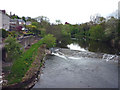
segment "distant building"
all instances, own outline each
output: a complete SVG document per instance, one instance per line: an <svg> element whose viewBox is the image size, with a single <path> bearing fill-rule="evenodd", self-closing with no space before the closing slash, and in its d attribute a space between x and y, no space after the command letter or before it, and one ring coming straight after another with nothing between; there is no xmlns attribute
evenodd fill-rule
<svg viewBox="0 0 120 90"><path fill-rule="evenodd" d="M31 21L27 21L26 24L27 25L31 25Z"/></svg>
<svg viewBox="0 0 120 90"><path fill-rule="evenodd" d="M10 22L10 31L17 31L15 30L20 31L23 29L24 29L25 21L21 19L11 19Z"/></svg>
<svg viewBox="0 0 120 90"><path fill-rule="evenodd" d="M0 10L0 29L2 29L9 30L10 26L9 24L10 20L9 16L7 15L5 10Z"/></svg>
<svg viewBox="0 0 120 90"><path fill-rule="evenodd" d="M18 19L19 25L20 26L24 26L25 25L25 21L22 19Z"/></svg>
<svg viewBox="0 0 120 90"><path fill-rule="evenodd" d="M15 30L17 29L15 28L19 26L19 23L17 19L10 19L10 31Z"/></svg>

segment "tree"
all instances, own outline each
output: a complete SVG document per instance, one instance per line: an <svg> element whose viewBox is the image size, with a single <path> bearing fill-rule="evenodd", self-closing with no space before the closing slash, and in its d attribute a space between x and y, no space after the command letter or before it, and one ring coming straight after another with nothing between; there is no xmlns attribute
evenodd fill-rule
<svg viewBox="0 0 120 90"><path fill-rule="evenodd" d="M40 22L44 21L49 22L49 18L48 18L45 16L39 16L34 19L37 20L39 22Z"/></svg>
<svg viewBox="0 0 120 90"><path fill-rule="evenodd" d="M26 23L26 20L24 16L22 18Z"/></svg>
<svg viewBox="0 0 120 90"><path fill-rule="evenodd" d="M14 60L22 54L22 48L21 50L22 47L17 41L16 39L10 36L6 38L8 39L5 40L6 46L5 44L5 48L7 52L7 61L13 61Z"/></svg>
<svg viewBox="0 0 120 90"><path fill-rule="evenodd" d="M39 16L35 18L36 21L40 23L40 27L43 28L45 28L50 25L49 18L48 18L44 16Z"/></svg>
<svg viewBox="0 0 120 90"><path fill-rule="evenodd" d="M38 26L32 25L28 25L26 26L29 30L29 31L38 36L40 34L40 30L36 27Z"/></svg>
<svg viewBox="0 0 120 90"><path fill-rule="evenodd" d="M32 25L36 26L38 28L39 27L39 23L37 22L32 22Z"/></svg>
<svg viewBox="0 0 120 90"><path fill-rule="evenodd" d="M117 29L118 35L119 40L120 38L120 19L118 19L118 31Z"/></svg>
<svg viewBox="0 0 120 90"><path fill-rule="evenodd" d="M46 35L42 40L42 43L46 44L46 47L49 48L54 47L56 44L56 38L52 36L54 35L51 34Z"/></svg>
<svg viewBox="0 0 120 90"><path fill-rule="evenodd" d="M16 36L17 38L17 34L16 33L18 32L14 31L10 31L9 34L9 36L11 36L15 38Z"/></svg>
<svg viewBox="0 0 120 90"><path fill-rule="evenodd" d="M108 40L110 40L116 38L118 35L118 29L117 24L118 26L118 20L116 18L112 17L110 17L105 24L105 35Z"/></svg>
<svg viewBox="0 0 120 90"><path fill-rule="evenodd" d="M2 38L6 38L8 35L8 31L4 30L6 29L1 29L2 31Z"/></svg>
<svg viewBox="0 0 120 90"><path fill-rule="evenodd" d="M41 35L43 38L46 34L46 29L44 28L40 28Z"/></svg>
<svg viewBox="0 0 120 90"><path fill-rule="evenodd" d="M17 15L13 14L11 17L11 19L19 19L21 18Z"/></svg>
<svg viewBox="0 0 120 90"><path fill-rule="evenodd" d="M57 25L58 24L61 24L61 21L60 20L56 20Z"/></svg>
<svg viewBox="0 0 120 90"><path fill-rule="evenodd" d="M90 20L95 24L99 24L105 22L106 19L99 14L95 14L94 16L90 16Z"/></svg>
<svg viewBox="0 0 120 90"><path fill-rule="evenodd" d="M103 40L104 38L104 29L99 25L95 25L97 26L92 26L89 31L90 35L90 38L94 40Z"/></svg>
<svg viewBox="0 0 120 90"><path fill-rule="evenodd" d="M70 38L71 33L72 25L68 24L66 24L62 26L62 34L66 36L69 36Z"/></svg>

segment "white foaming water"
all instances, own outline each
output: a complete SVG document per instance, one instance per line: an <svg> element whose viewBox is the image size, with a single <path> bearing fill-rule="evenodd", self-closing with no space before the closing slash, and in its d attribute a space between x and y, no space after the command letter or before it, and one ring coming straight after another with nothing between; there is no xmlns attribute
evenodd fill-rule
<svg viewBox="0 0 120 90"><path fill-rule="evenodd" d="M67 60L68 59L80 59L82 57L69 57L64 55L63 53L59 52L57 53L52 53L53 55L63 58Z"/></svg>
<svg viewBox="0 0 120 90"><path fill-rule="evenodd" d="M3 80L2 81L1 79L0 84L2 84Z"/></svg>
<svg viewBox="0 0 120 90"><path fill-rule="evenodd" d="M64 55L65 54L59 53L51 53L54 55L62 58L67 59Z"/></svg>
<svg viewBox="0 0 120 90"><path fill-rule="evenodd" d="M67 57L70 59L81 59L81 57Z"/></svg>
<svg viewBox="0 0 120 90"><path fill-rule="evenodd" d="M73 43L69 45L66 46L71 50L75 50L82 51L87 51L85 49L80 47L79 45L74 43L73 45Z"/></svg>
<svg viewBox="0 0 120 90"><path fill-rule="evenodd" d="M2 77L1 75L0 78L0 84L3 82Z"/></svg>
<svg viewBox="0 0 120 90"><path fill-rule="evenodd" d="M116 55L105 54L103 55L103 59L107 60L105 61L114 60L118 60L118 56Z"/></svg>

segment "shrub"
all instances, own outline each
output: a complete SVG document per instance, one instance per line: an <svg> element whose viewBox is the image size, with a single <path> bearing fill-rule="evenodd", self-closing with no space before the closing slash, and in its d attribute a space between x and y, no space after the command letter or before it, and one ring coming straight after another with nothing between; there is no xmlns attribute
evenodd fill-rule
<svg viewBox="0 0 120 90"><path fill-rule="evenodd" d="M22 79L27 71L28 71L33 61L34 61L37 54L38 48L41 46L39 45L43 45L42 44L41 40L31 46L30 49L29 49L25 52L18 58L16 59L18 60L15 60L11 69L11 73L7 76L8 82L8 84L18 83L18 82L22 81Z"/></svg>
<svg viewBox="0 0 120 90"><path fill-rule="evenodd" d="M6 29L1 29L2 31L2 38L6 38L8 35L8 31L4 30Z"/></svg>
<svg viewBox="0 0 120 90"><path fill-rule="evenodd" d="M5 48L7 52L7 61L12 61L14 60L19 56L23 53L21 52L23 52L21 48L22 46L18 43L16 39L10 36L6 38L8 39L5 40L6 46L5 44Z"/></svg>
<svg viewBox="0 0 120 90"><path fill-rule="evenodd" d="M54 35L51 34L46 35L42 40L42 43L46 44L46 47L49 48L54 47L56 44L56 38L52 36Z"/></svg>

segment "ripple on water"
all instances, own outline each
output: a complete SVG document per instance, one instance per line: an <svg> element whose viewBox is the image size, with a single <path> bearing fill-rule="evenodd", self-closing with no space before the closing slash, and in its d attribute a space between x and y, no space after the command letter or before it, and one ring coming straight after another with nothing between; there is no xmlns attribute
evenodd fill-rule
<svg viewBox="0 0 120 90"><path fill-rule="evenodd" d="M103 61L102 57L104 55L104 59L111 55L105 56L104 54L99 54L101 55L101 58L89 58L91 54L91 57L97 57L97 54L88 52L89 53L85 52L86 53L82 52L78 53L78 52L67 49L69 50L67 50L65 49L66 52L64 54L64 49L60 49L62 50L57 50L56 53L53 53L55 56L50 57L49 60L46 60L46 68L44 68L43 72L44 72L42 76L41 77L40 81L36 84L34 88L46 88L44 87L53 88L73 88L87 88L88 86L92 88L114 88L118 87L118 71L117 67L116 62L107 62ZM75 52L78 54L76 55L75 56ZM74 55L71 54L74 52ZM67 51L69 52L67 55ZM84 57L81 56L84 55ZM89 57L86 56L89 55Z"/></svg>

